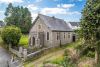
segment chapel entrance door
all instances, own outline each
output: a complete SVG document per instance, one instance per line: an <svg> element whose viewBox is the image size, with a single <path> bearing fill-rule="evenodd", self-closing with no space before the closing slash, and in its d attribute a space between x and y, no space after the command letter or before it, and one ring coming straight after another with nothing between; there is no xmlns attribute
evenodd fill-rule
<svg viewBox="0 0 100 67"><path fill-rule="evenodd" d="M39 35L40 43L41 47L44 47L44 32L39 32L38 35Z"/></svg>

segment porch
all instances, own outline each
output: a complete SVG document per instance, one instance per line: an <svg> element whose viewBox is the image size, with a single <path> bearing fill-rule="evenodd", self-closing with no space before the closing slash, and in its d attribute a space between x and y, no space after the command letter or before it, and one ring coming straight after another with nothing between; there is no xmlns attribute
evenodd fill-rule
<svg viewBox="0 0 100 67"><path fill-rule="evenodd" d="M39 48L44 47L44 32L31 32L29 36L29 45L30 47Z"/></svg>

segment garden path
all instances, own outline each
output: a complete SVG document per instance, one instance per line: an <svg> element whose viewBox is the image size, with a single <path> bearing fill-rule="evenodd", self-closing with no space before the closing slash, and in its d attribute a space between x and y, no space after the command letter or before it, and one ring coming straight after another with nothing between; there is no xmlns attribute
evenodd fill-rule
<svg viewBox="0 0 100 67"><path fill-rule="evenodd" d="M8 63L9 61L11 57L10 55L4 48L0 47L0 67L7 67L8 64L7 65L7 61Z"/></svg>

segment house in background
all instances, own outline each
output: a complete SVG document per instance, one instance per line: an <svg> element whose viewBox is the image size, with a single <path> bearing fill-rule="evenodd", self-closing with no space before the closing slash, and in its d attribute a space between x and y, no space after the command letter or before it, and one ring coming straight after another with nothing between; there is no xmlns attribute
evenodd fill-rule
<svg viewBox="0 0 100 67"><path fill-rule="evenodd" d="M72 39L73 37L73 42L74 42L79 38L78 34L74 32L75 30L80 29L80 22L69 22L67 23L72 30L73 30L73 34Z"/></svg>
<svg viewBox="0 0 100 67"><path fill-rule="evenodd" d="M81 28L80 27L80 22L68 22L68 24L70 27L71 28L74 30Z"/></svg>
<svg viewBox="0 0 100 67"><path fill-rule="evenodd" d="M0 28L5 26L5 23L2 21L0 21Z"/></svg>
<svg viewBox="0 0 100 67"><path fill-rule="evenodd" d="M68 43L72 42L73 38L72 40L73 32L73 31L69 26L64 20L53 17L46 16L41 14L38 14L38 16L33 23L33 25L31 29L30 28L29 37L29 44L30 46L39 47L49 47L62 46L60 45Z"/></svg>

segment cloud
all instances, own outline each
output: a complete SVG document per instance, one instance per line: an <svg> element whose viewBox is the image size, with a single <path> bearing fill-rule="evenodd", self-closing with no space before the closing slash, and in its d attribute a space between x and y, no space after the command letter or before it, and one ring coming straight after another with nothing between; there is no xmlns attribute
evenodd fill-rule
<svg viewBox="0 0 100 67"><path fill-rule="evenodd" d="M33 4L28 4L30 5L26 6L30 11L34 11L40 9L38 7Z"/></svg>
<svg viewBox="0 0 100 67"><path fill-rule="evenodd" d="M31 13L32 17L32 21L34 21L38 14L38 13L33 12Z"/></svg>
<svg viewBox="0 0 100 67"><path fill-rule="evenodd" d="M66 12L66 15L80 15L81 13L77 11L73 11L69 12Z"/></svg>
<svg viewBox="0 0 100 67"><path fill-rule="evenodd" d="M47 14L51 14L55 15L62 14L70 15L77 14L82 14L80 12L76 11L69 11L63 8L45 8L41 10L40 13L47 15Z"/></svg>
<svg viewBox="0 0 100 67"><path fill-rule="evenodd" d="M66 10L62 8L44 8L39 12L46 15L47 14L65 14L66 12Z"/></svg>
<svg viewBox="0 0 100 67"><path fill-rule="evenodd" d="M40 2L44 0L36 0L36 2Z"/></svg>
<svg viewBox="0 0 100 67"><path fill-rule="evenodd" d="M39 11L37 10L40 9L39 7L33 4L30 4L23 7L27 7L31 13L32 18L32 22L37 16Z"/></svg>
<svg viewBox="0 0 100 67"><path fill-rule="evenodd" d="M0 13L4 13L6 11L0 11Z"/></svg>
<svg viewBox="0 0 100 67"><path fill-rule="evenodd" d="M3 20L5 18L4 13L6 11L0 11L0 20Z"/></svg>
<svg viewBox="0 0 100 67"><path fill-rule="evenodd" d="M58 4L57 7L64 8L70 8L75 6L75 4Z"/></svg>
<svg viewBox="0 0 100 67"><path fill-rule="evenodd" d="M0 0L0 3L16 3L14 2L18 3L22 3L24 1L22 0Z"/></svg>

